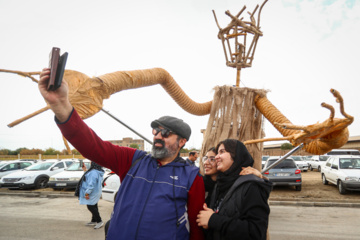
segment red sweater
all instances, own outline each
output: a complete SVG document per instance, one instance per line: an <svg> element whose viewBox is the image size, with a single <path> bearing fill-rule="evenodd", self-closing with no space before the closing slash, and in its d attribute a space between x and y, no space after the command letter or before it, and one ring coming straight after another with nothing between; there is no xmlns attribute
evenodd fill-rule
<svg viewBox="0 0 360 240"><path fill-rule="evenodd" d="M103 140L97 136L95 132L87 126L79 116L75 110L74 110L67 121L63 123L57 123L64 137L85 157L103 166L108 168L117 173L122 182L131 166L133 157L136 150L131 148L118 146ZM196 219L199 212L203 208L205 193L203 178L197 175L188 193L187 206L188 217L190 225L190 240L200 240L204 239L203 232L201 228L197 226Z"/></svg>

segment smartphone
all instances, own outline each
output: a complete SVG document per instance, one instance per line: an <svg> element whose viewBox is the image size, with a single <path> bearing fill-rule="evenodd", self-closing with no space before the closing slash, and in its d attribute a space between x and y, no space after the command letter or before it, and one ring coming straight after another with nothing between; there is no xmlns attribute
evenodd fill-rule
<svg viewBox="0 0 360 240"><path fill-rule="evenodd" d="M49 60L50 76L47 88L48 91L54 91L60 87L62 82L63 75L64 73L68 55L68 53L66 52L60 56L60 48L54 47L53 47L51 51L49 56Z"/></svg>

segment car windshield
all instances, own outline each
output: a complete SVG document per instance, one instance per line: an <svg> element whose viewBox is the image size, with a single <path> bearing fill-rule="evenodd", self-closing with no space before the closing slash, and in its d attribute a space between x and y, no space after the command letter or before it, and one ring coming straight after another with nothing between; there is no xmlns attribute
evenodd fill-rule
<svg viewBox="0 0 360 240"><path fill-rule="evenodd" d="M295 163L293 163L295 162L289 159L285 159L285 160L273 168L274 169L292 168L297 168ZM271 165L279 159L275 159L273 160L269 160L267 164L267 167Z"/></svg>
<svg viewBox="0 0 360 240"><path fill-rule="evenodd" d="M37 171L46 170L50 168L54 163L55 162L46 162L42 163L39 163L26 168L26 170L31 171Z"/></svg>
<svg viewBox="0 0 360 240"><path fill-rule="evenodd" d="M340 168L343 169L360 169L360 158L344 158L340 159Z"/></svg>
<svg viewBox="0 0 360 240"><path fill-rule="evenodd" d="M0 168L7 164L8 163L0 163Z"/></svg>
<svg viewBox="0 0 360 240"><path fill-rule="evenodd" d="M75 162L69 166L66 170L69 171L83 171L82 167L80 166L80 162ZM90 167L90 162L84 162L87 169L91 168Z"/></svg>
<svg viewBox="0 0 360 240"><path fill-rule="evenodd" d="M322 161L327 161L327 159L331 156L319 156L319 160Z"/></svg>
<svg viewBox="0 0 360 240"><path fill-rule="evenodd" d="M269 157L270 156L262 156L262 161L266 161Z"/></svg>
<svg viewBox="0 0 360 240"><path fill-rule="evenodd" d="M303 158L300 156L292 156L290 157L296 161L303 161Z"/></svg>

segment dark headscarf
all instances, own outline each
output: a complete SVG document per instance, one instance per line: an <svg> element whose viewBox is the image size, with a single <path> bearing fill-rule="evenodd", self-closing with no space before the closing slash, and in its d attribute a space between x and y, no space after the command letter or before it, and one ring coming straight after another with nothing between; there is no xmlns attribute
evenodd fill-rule
<svg viewBox="0 0 360 240"><path fill-rule="evenodd" d="M76 187L74 195L77 196L79 196L81 186L84 181L86 181L86 174L90 172L90 171L95 169L96 170L103 172L104 172L104 171L101 166L96 163L92 161L91 164L90 168L83 174Z"/></svg>
<svg viewBox="0 0 360 240"><path fill-rule="evenodd" d="M221 144L225 145L224 146L226 151L230 153L231 156L234 161L230 168L224 172L220 172L217 178L217 182L219 193L225 194L237 179L240 177L239 174L242 170L242 166L243 167L253 166L254 161L252 157L243 143L235 139L227 139L222 141L217 145L216 150L218 153L218 149Z"/></svg>

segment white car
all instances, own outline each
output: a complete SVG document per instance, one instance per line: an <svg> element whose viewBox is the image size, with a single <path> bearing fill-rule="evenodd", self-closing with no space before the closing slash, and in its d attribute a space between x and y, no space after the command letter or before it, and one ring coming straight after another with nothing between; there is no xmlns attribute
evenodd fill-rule
<svg viewBox="0 0 360 240"><path fill-rule="evenodd" d="M8 162L2 162L0 166L0 179L5 176L9 174L20 170L30 166L34 164L34 162L28 161L30 162L16 161L10 161Z"/></svg>
<svg viewBox="0 0 360 240"><path fill-rule="evenodd" d="M64 169L72 164L74 160L64 160L50 159L52 160L39 161L38 163L34 164L27 168L7 175L1 179L1 186L7 188L19 188L23 189L32 188L38 189L39 188L46 188L48 183L49 177L57 173L64 171Z"/></svg>
<svg viewBox="0 0 360 240"><path fill-rule="evenodd" d="M329 182L337 186L340 194L344 194L348 191L360 191L360 156L346 155L341 156L332 156L327 160L325 165L321 169L322 181L324 185L327 185Z"/></svg>
<svg viewBox="0 0 360 240"><path fill-rule="evenodd" d="M301 171L307 172L309 167L308 163L306 162L302 156L290 156L290 159L291 157L294 161L295 159L296 164Z"/></svg>
<svg viewBox="0 0 360 240"><path fill-rule="evenodd" d="M360 155L360 151L356 149L334 149L324 155L358 155L358 156Z"/></svg>
<svg viewBox="0 0 360 240"><path fill-rule="evenodd" d="M87 159L83 159L85 160L77 160L66 169L65 170L54 175L50 177L48 184L49 187L54 189L75 189L83 174L84 174L84 170L82 168L82 164L84 163L86 167L86 169L90 169L91 161Z"/></svg>
<svg viewBox="0 0 360 240"><path fill-rule="evenodd" d="M116 174L111 174L104 182L104 186L102 190L102 199L107 201L114 202L115 202L116 197L121 184L119 176Z"/></svg>
<svg viewBox="0 0 360 240"><path fill-rule="evenodd" d="M321 172L322 165L323 167L330 156L320 155L315 155L310 159L309 163L308 161L310 171L314 170L312 169L317 169L319 173L320 172Z"/></svg>

